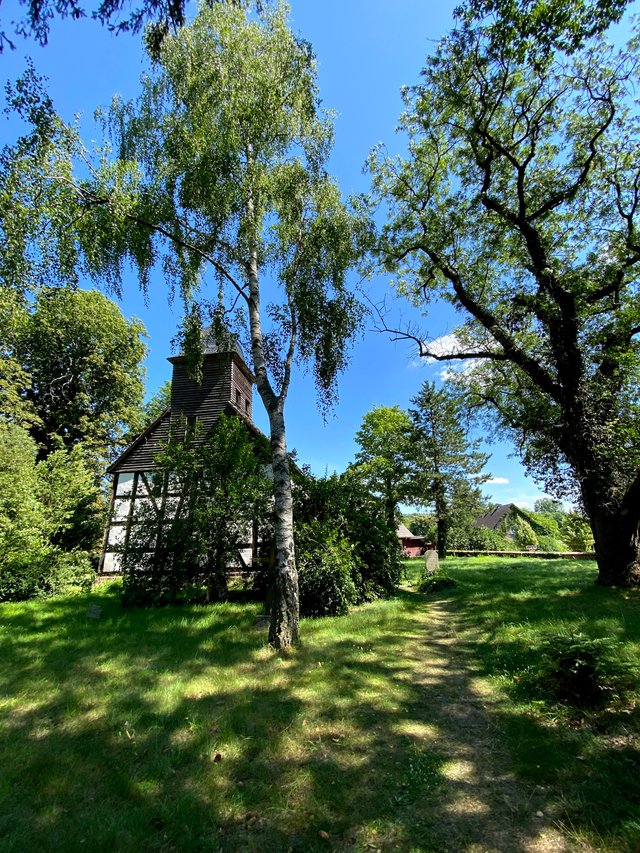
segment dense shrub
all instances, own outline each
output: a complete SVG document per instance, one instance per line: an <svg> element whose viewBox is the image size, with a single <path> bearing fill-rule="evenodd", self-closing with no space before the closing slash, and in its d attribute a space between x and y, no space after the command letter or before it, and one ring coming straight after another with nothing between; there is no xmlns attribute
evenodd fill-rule
<svg viewBox="0 0 640 853"><path fill-rule="evenodd" d="M95 578L95 571L86 552L77 551L67 553L58 548L35 541L28 543L23 542L7 547L7 542L0 557L1 562L0 575L0 601L18 601L55 595L67 594L75 590L89 590Z"/></svg>
<svg viewBox="0 0 640 853"><path fill-rule="evenodd" d="M560 552L567 550L566 546L561 540L551 535L538 535L538 546L541 551L549 553Z"/></svg>
<svg viewBox="0 0 640 853"><path fill-rule="evenodd" d="M581 551L593 550L593 534L591 528L587 519L576 513L568 513L562 521L562 537L570 550Z"/></svg>
<svg viewBox="0 0 640 853"><path fill-rule="evenodd" d="M300 525L298 529L297 544L297 558L301 615L314 617L344 615L357 600L358 595L353 576L357 569L358 561L349 542L334 530L325 526L318 522L313 522L308 525Z"/></svg>
<svg viewBox="0 0 640 853"><path fill-rule="evenodd" d="M37 446L25 430L16 424L1 423L0 428L0 600L21 600L63 593L74 587L86 587L94 577L88 552L98 548L103 520L103 504L94 478L79 447L70 452L59 450L45 462L36 463Z"/></svg>
<svg viewBox="0 0 640 853"><path fill-rule="evenodd" d="M417 587L417 591L423 593L431 593L458 586L457 582L442 569L432 573L424 573L419 580Z"/></svg>
<svg viewBox="0 0 640 853"><path fill-rule="evenodd" d="M631 687L637 674L628 662L620 659L619 652L621 644L610 638L593 639L581 633L549 637L542 647L538 666L531 674L529 680L543 695L551 700L581 708L598 707L614 699L622 698Z"/></svg>
<svg viewBox="0 0 640 853"><path fill-rule="evenodd" d="M331 546L331 572L335 582L342 577L344 586L341 602L360 603L391 594L399 581L401 568L396 531L389 528L381 500L372 496L353 473L349 471L344 474L315 479L307 471L298 480L295 492L296 543L299 573L304 574L306 562L311 558L317 568L327 559L322 554L324 547ZM336 573L335 566L337 555L334 548L339 548L340 561L343 566L349 563L349 575ZM312 606L317 611L324 609L323 603L319 601ZM309 530L314 530L315 546L309 540ZM314 558L312 552L314 546L320 553Z"/></svg>

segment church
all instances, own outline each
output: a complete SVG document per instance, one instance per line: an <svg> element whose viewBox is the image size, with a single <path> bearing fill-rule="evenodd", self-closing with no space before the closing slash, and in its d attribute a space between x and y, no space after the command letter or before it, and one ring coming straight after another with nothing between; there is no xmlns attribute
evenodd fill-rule
<svg viewBox="0 0 640 853"><path fill-rule="evenodd" d="M168 359L173 366L170 405L110 466L107 473L113 476L113 489L102 557L99 566L99 575L118 575L121 571L121 553L126 547L136 508L142 502L153 505L157 498L152 487L156 469L155 458L172 436L176 438L176 430L194 429L197 425L197 434L205 438L211 428L222 414L232 414L242 418L248 429L263 442L268 441L252 420L252 394L255 378L247 365L241 348L232 334L225 335L219 340L210 328L203 330L203 343L204 351L201 382L190 377L185 354L179 354ZM249 535L239 556L241 565L249 566L257 548L255 534Z"/></svg>

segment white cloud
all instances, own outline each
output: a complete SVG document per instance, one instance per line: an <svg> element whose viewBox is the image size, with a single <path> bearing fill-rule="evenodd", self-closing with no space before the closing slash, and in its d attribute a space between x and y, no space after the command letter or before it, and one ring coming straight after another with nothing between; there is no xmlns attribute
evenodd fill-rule
<svg viewBox="0 0 640 853"><path fill-rule="evenodd" d="M464 352L468 347L462 343L456 333L451 333L437 338L430 342L424 342L424 345L433 356L456 355ZM433 362L436 359L428 359Z"/></svg>
<svg viewBox="0 0 640 853"><path fill-rule="evenodd" d="M466 347L462 343L455 332L441 336L430 341L426 339L422 341L422 348L431 354L428 356L419 356L413 359L409 366L413 368L437 363L438 359L435 357L456 355L464 352ZM467 369L468 364L474 365L474 361L466 361L464 362L458 362L455 368L450 365L443 364L439 374L440 380L445 381L462 371Z"/></svg>
<svg viewBox="0 0 640 853"><path fill-rule="evenodd" d="M488 485L505 485L510 483L509 479L504 477L493 477L484 482Z"/></svg>
<svg viewBox="0 0 640 853"><path fill-rule="evenodd" d="M481 353L494 351L499 349L498 344L490 339L482 342L463 341L455 331L431 340L426 339L422 341L423 350L430 354L421 357L413 358L409 365L412 368L439 363L441 367L438 375L443 382L452 381L460 381L464 383L482 360L477 358L461 359L454 358L470 350ZM448 357L453 359L450 363L442 360Z"/></svg>
<svg viewBox="0 0 640 853"><path fill-rule="evenodd" d="M523 509L533 510L536 499L537 500L541 497L543 497L542 493L532 494L533 495L521 494L509 498L510 502L515 504Z"/></svg>

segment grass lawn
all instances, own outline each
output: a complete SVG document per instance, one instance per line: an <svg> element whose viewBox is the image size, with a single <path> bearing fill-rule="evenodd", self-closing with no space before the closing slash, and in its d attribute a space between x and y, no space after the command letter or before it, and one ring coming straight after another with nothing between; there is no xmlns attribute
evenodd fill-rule
<svg viewBox="0 0 640 853"><path fill-rule="evenodd" d="M578 717L536 703L520 689L520 677L534 661L540 637L549 631L578 629L593 636L613 636L623 642L621 655L640 660L640 596L593 587L594 565L570 561L450 559L445 564L459 586L430 598L404 588L396 598L360 608L347 617L303 622L303 647L288 656L278 656L266 646L266 633L253 627L258 605L244 603L138 611L121 609L117 586L98 588L89 595L0 606L0 848L4 851L236 851L402 850L416 852L475 849L465 841L474 828L460 818L460 840L443 835L443 816L452 825L445 733L434 712L447 671L428 684L419 676L434 602L446 607L457 642L472 675L494 699L487 713L508 750L514 773L527 785L545 790L557 807L557 819L570 838L607 852L640 850L640 718L634 698L612 709ZM100 619L86 617L90 603L104 608ZM407 563L408 578L416 575L418 561Z"/></svg>
<svg viewBox="0 0 640 853"><path fill-rule="evenodd" d="M558 819L570 837L604 851L640 851L640 593L599 588L594 585L595 563L567 560L467 558L449 558L442 564L459 585L449 596L460 646L465 647L480 677L488 679L491 689L500 696L496 722L512 757L512 768L519 778L552 792L558 804ZM539 665L541 642L550 635L579 633L595 638L612 637L619 645L614 656L633 667L632 690L623 702L612 701L599 711L581 712L533 698L526 676Z"/></svg>

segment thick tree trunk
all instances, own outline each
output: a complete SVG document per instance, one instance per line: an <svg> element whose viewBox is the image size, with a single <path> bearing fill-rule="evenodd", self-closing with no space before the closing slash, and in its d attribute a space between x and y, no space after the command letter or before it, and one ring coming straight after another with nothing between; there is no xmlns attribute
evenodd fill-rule
<svg viewBox="0 0 640 853"><path fill-rule="evenodd" d="M286 444L284 418L281 411L269 412L274 486L274 528L276 551L275 580L275 592L269 632L269 642L277 649L286 648L299 642L299 595L293 531L293 512L290 470Z"/></svg>
<svg viewBox="0 0 640 853"><path fill-rule="evenodd" d="M598 571L597 583L602 586L629 587L640 585L640 507L635 500L628 501L632 493L627 494L627 505L615 497L607 487L613 479L600 469L597 477L585 477L581 484L583 503L589 519L593 535Z"/></svg>
<svg viewBox="0 0 640 853"><path fill-rule="evenodd" d="M607 513L596 507L590 510L590 520L594 539L598 574L597 583L602 586L625 587L640 586L640 537L637 518L629 518L630 514L614 513Z"/></svg>

